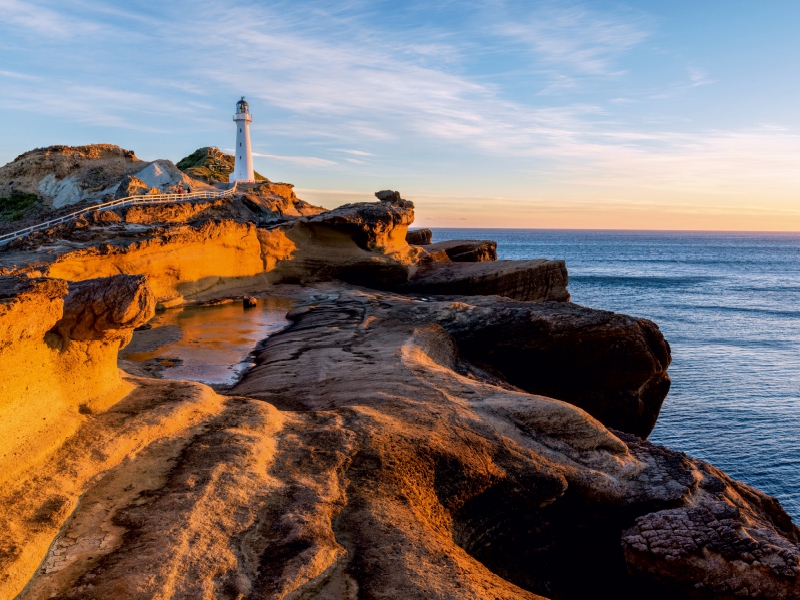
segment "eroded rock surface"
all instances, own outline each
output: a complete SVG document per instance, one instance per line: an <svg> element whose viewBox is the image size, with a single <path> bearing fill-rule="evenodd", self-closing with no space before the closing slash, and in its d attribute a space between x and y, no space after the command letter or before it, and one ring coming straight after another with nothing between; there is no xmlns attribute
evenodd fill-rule
<svg viewBox="0 0 800 600"><path fill-rule="evenodd" d="M398 298L393 309L406 316L437 323L457 340L462 355L472 362L483 366L512 384L529 392L564 400L582 408L607 426L646 438L652 430L670 386L667 370L671 360L670 346L654 322L647 320L562 302L515 302L507 299L474 297L453 297L446 300L411 304Z"/></svg>
<svg viewBox="0 0 800 600"><path fill-rule="evenodd" d="M359 586L380 581L381 591L396 584L387 580L398 558L382 556L378 548L395 548L405 565L410 560L404 550L435 557L437 545L451 541L503 578L533 592L555 598L689 598L712 573L752 568L752 597L787 598L799 588L793 570L798 531L775 502L753 493L704 463L622 434L614 434L581 410L564 403L504 387L491 375L461 360L460 345L423 312L399 308L393 296L343 294L337 302L293 312L294 327L269 341L256 366L233 391L262 398L282 410L324 411L346 410L362 444L348 472L350 502L334 525L337 535L350 542L352 571L359 573ZM692 556L676 557L675 574L640 568L620 546L630 527L670 508L722 514L721 503L729 513L747 514L751 535L780 540L786 559L781 572L761 570L710 554L714 540L699 541ZM441 597L470 597L468 586L461 596L452 588ZM627 568L640 572L640 578L628 577ZM452 581L456 589L465 584L457 575ZM310 381L302 376L306 371L319 374ZM437 547L454 558L456 549ZM426 568L441 575L441 564ZM700 566L681 573L694 560ZM366 390L359 382L374 381Z"/></svg>
<svg viewBox="0 0 800 600"><path fill-rule="evenodd" d="M246 278L259 285L284 282L305 283L335 279L372 288L426 294L501 295L520 300L569 300L567 271L563 261L494 261L478 263L451 262L444 247L431 252L406 242L407 229L414 219L414 204L401 198L398 192L386 190L376 193L379 202L347 204L329 212L296 198L291 185L266 183L247 186L242 195L217 200L134 206L103 211L12 242L0 249L0 273L33 273L75 281L118 273L145 274L159 302L168 307L238 289ZM462 243L453 254L456 259L483 257L494 245L485 242L469 243L467 251Z"/></svg>
<svg viewBox="0 0 800 600"><path fill-rule="evenodd" d="M103 340L123 336L124 340L123 346L129 340L129 334L136 328L146 323L155 313L155 297L144 276L117 275L110 277L72 283L64 303L63 317L52 327L66 340Z"/></svg>

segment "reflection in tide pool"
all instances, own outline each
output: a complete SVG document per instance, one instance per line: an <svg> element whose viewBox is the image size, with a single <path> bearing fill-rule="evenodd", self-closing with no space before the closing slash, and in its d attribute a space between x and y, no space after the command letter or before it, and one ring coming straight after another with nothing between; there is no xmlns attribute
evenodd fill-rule
<svg viewBox="0 0 800 600"><path fill-rule="evenodd" d="M123 352L123 359L141 363L157 361L164 368L162 376L167 379L179 380L184 379L213 384L233 384L249 364L246 359L260 341L287 325L286 314L292 307L292 300L287 298L258 299L256 307L244 309L241 302L212 306L171 309L159 314L150 322L152 329L135 333L133 341Z"/></svg>

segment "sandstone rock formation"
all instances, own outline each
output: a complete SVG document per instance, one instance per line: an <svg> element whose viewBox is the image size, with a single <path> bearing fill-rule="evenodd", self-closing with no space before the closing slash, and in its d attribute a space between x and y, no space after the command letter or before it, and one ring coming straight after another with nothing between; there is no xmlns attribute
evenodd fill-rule
<svg viewBox="0 0 800 600"><path fill-rule="evenodd" d="M257 365L226 398L199 384L131 378L137 389L123 400L81 422L72 435L1 492L0 593L21 598L150 598L155 596L229 598L337 598L622 599L756 598L789 600L800 592L798 531L774 500L732 480L708 464L608 429L579 408L550 398L528 394L465 359L457 340L435 322L447 308L388 294L316 286L307 296L328 298L292 312L293 327L269 339L257 358ZM541 309L559 310L564 304L548 304Z"/></svg>
<svg viewBox="0 0 800 600"><path fill-rule="evenodd" d="M172 306L241 286L245 277L260 283L303 282L338 279L352 284L426 294L499 294L522 300L568 300L567 276L563 261L536 261L444 264L435 261L424 248L406 243L407 228L414 218L414 205L393 191L378 192L379 202L348 204L327 212L297 199L289 185L268 183L250 187L242 196L214 201L184 202L169 205L139 205L115 211L116 219L106 210L95 218L76 221L46 232L40 232L0 249L0 267L12 273L27 271L75 281L118 273L145 274L160 303ZM43 246L50 248L46 255L38 250ZM133 228L129 223L148 227Z"/></svg>
<svg viewBox="0 0 800 600"><path fill-rule="evenodd" d="M525 391L562 400L582 408L606 426L646 438L652 430L670 386L667 369L671 361L670 347L656 325L651 321L560 302L519 302L491 297L472 296L413 302L399 298L382 300L381 310L406 321L436 323L453 336L463 357Z"/></svg>
<svg viewBox="0 0 800 600"><path fill-rule="evenodd" d="M75 285L70 292L66 281L38 278L0 277L0 438L0 480L6 488L36 475L38 465L69 439L91 414L113 404L130 391L131 386L121 381L117 366L118 349L129 340L133 328L153 317L154 299L142 277L120 275ZM13 543L20 546L14 552L27 556L23 541L18 539Z"/></svg>
<svg viewBox="0 0 800 600"><path fill-rule="evenodd" d="M407 243L414 245L424 245L432 243L432 230L425 228L423 229L411 230L407 232L406 239Z"/></svg>
<svg viewBox="0 0 800 600"><path fill-rule="evenodd" d="M497 261L497 243L489 240L451 240L447 241L434 243L428 243L422 247L433 255L443 250L451 262L472 262Z"/></svg>

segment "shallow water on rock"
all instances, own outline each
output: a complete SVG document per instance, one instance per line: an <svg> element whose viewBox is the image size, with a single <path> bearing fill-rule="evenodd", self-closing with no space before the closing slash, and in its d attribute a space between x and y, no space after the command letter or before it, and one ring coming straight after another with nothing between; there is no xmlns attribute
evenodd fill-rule
<svg viewBox="0 0 800 600"><path fill-rule="evenodd" d="M171 309L157 315L150 321L151 329L135 332L133 340L121 353L122 359L139 363L153 371L159 371L164 379L199 381L203 383L229 385L234 383L249 365L248 356L261 340L287 326L286 314L292 307L293 301L288 298L257 299L257 306L245 309L241 301L220 305Z"/></svg>
<svg viewBox="0 0 800 600"><path fill-rule="evenodd" d="M569 289L576 304L653 319L671 344L673 361L669 369L673 384L650 440L707 461L725 470L728 474L778 498L789 514L800 523L800 234L453 229L434 229L434 241L471 238L497 240L499 259L565 258L570 277Z"/></svg>

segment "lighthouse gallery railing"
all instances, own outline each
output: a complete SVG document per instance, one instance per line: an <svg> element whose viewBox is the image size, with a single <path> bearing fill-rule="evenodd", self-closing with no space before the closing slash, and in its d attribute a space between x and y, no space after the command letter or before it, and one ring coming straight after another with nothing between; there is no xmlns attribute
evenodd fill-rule
<svg viewBox="0 0 800 600"><path fill-rule="evenodd" d="M13 240L24 237L34 232L44 230L59 224L67 222L89 212L105 210L111 208L134 204L153 204L198 199L218 199L234 195L236 191L236 182L230 189L220 192L193 192L185 194L161 194L134 196L116 199L108 202L87 207L69 214L16 231L0 235L0 246L4 245Z"/></svg>

